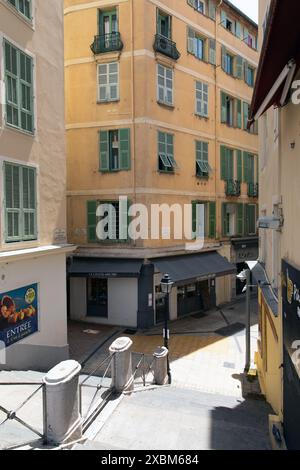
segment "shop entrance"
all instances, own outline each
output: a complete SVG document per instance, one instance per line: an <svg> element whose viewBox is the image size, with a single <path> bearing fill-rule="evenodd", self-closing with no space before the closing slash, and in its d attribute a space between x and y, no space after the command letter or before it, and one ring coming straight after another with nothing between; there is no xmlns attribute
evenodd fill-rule
<svg viewBox="0 0 300 470"><path fill-rule="evenodd" d="M106 318L108 317L108 279L101 279L93 278L87 280L87 316L93 317Z"/></svg>
<svg viewBox="0 0 300 470"><path fill-rule="evenodd" d="M210 298L209 285L208 281L203 281L201 282L197 282L182 286L178 287L177 294L177 307L178 317L180 317L195 313L200 313L210 309Z"/></svg>

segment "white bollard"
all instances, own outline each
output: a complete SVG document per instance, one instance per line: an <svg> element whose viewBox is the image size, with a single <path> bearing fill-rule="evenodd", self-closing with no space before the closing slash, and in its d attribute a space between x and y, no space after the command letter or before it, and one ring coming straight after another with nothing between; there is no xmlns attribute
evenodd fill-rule
<svg viewBox="0 0 300 470"><path fill-rule="evenodd" d="M117 393L121 393L125 391L129 391L133 389L132 362L130 349L133 343L131 339L127 337L121 337L113 342L109 349L110 353L114 355L112 362L112 386L113 390Z"/></svg>
<svg viewBox="0 0 300 470"><path fill-rule="evenodd" d="M168 356L169 352L167 348L163 347L158 347L155 351L153 355L154 357L154 363L153 367L154 371L154 381L156 385L164 385L167 383L168 379Z"/></svg>
<svg viewBox="0 0 300 470"><path fill-rule="evenodd" d="M60 363L48 372L43 381L45 385L45 391L44 395L45 401L44 407L45 413L45 430L47 443L56 445L82 438L82 433L81 418L79 408L79 374L81 370L81 366L77 361L69 360Z"/></svg>

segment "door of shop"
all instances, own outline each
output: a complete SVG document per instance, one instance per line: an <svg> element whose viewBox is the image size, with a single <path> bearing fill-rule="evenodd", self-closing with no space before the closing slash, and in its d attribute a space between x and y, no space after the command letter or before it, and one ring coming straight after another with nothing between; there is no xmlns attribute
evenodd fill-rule
<svg viewBox="0 0 300 470"><path fill-rule="evenodd" d="M282 291L283 303L283 319L284 353L283 357L284 363L283 373L284 417L284 431L286 443L289 450L300 450L300 434L299 430L300 416L300 325L300 272L284 261L282 271L283 285Z"/></svg>
<svg viewBox="0 0 300 470"><path fill-rule="evenodd" d="M108 283L107 279L103 279L91 278L93 279L88 279L87 284L87 316L93 317L106 318L108 317Z"/></svg>
<svg viewBox="0 0 300 470"><path fill-rule="evenodd" d="M202 282L198 282L179 287L178 286L177 303L177 307L178 317L180 317L195 313L199 313L209 309L210 299L209 290L207 281Z"/></svg>

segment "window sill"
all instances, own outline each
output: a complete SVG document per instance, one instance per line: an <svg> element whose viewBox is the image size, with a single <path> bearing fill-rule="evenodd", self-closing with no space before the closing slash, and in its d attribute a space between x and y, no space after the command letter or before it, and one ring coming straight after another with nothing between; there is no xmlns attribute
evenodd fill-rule
<svg viewBox="0 0 300 470"><path fill-rule="evenodd" d="M5 123L5 129L25 135L29 137L35 138L36 134L36 131L32 132L27 131L22 129L18 127L16 127L7 123Z"/></svg>
<svg viewBox="0 0 300 470"><path fill-rule="evenodd" d="M96 103L100 105L105 104L116 103L120 102L120 98L116 98L118 99L104 100L106 101L97 100L97 102Z"/></svg>
<svg viewBox="0 0 300 470"><path fill-rule="evenodd" d="M157 104L159 104L161 106L171 110L174 110L175 108L174 104L171 104L159 101L160 100L157 100Z"/></svg>
<svg viewBox="0 0 300 470"><path fill-rule="evenodd" d="M124 169L108 170L103 170L99 169L99 173L104 174L119 174L121 172L128 172L132 170L130 169Z"/></svg>
<svg viewBox="0 0 300 470"><path fill-rule="evenodd" d="M206 121L209 121L209 116L198 114L200 113L195 112L195 116L200 119L202 119Z"/></svg>
<svg viewBox="0 0 300 470"><path fill-rule="evenodd" d="M159 174L170 175L174 175L176 174L175 171L159 170L158 171Z"/></svg>
<svg viewBox="0 0 300 470"><path fill-rule="evenodd" d="M203 180L207 182L208 182L210 178L208 174L207 176L201 175L197 175L196 173L195 177L198 179Z"/></svg>

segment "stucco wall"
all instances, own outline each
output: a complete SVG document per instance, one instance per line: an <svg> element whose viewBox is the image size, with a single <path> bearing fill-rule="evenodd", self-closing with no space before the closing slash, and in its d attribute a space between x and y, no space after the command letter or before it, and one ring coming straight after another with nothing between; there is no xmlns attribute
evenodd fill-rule
<svg viewBox="0 0 300 470"><path fill-rule="evenodd" d="M46 370L57 364L61 360L68 358L67 320L66 317L66 286L65 263L65 254L44 256L38 258L12 262L7 264L0 263L0 293L5 293L37 282L39 287L38 311L39 331L31 336L26 338L18 343L7 348L6 352L8 368L25 370L28 368Z"/></svg>

